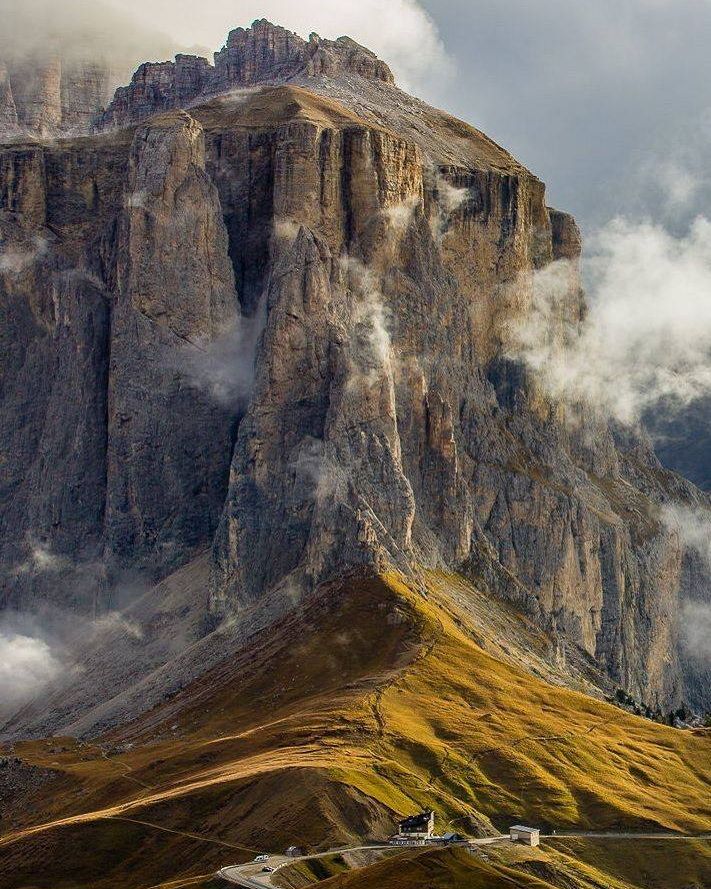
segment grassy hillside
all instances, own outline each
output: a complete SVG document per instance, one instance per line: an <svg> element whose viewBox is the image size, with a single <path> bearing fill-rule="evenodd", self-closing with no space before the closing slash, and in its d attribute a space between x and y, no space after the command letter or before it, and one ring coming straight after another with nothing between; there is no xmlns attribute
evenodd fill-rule
<svg viewBox="0 0 711 889"><path fill-rule="evenodd" d="M298 612L252 641L247 652L231 657L133 724L86 745L66 738L19 744L10 753L33 778L14 784L0 822L0 887L148 887L201 878L223 864L241 862L261 850L280 850L292 843L314 848L391 833L396 817L426 804L436 808L439 826L487 830L519 819L557 827L660 827L697 833L711 828L711 739L708 733L680 732L637 718L592 697L532 675L545 675L545 641L505 606L468 589L461 579L432 575L425 597L392 576L323 589ZM498 621L513 622L505 650L497 636ZM479 601L479 611L464 604Z"/></svg>

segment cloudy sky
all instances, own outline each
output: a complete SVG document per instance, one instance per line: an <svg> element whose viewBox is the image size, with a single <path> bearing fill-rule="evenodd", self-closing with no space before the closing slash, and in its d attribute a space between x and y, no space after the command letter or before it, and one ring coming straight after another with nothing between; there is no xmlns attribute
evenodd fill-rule
<svg viewBox="0 0 711 889"><path fill-rule="evenodd" d="M548 183L552 202L575 213L585 224L600 223L619 212L634 217L650 214L673 228L683 227L691 216L706 206L709 195L705 171L711 146L711 57L703 35L711 33L711 4L706 0L538 0L534 3L522 0L425 0L458 73L438 93L456 113L467 117L509 148Z"/></svg>

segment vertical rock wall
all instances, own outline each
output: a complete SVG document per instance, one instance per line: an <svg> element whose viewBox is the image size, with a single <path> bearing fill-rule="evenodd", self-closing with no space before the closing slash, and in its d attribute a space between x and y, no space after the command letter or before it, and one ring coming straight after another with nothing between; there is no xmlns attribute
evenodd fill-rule
<svg viewBox="0 0 711 889"><path fill-rule="evenodd" d="M547 209L542 183L483 139L469 162L438 164L414 141L303 92L281 88L242 103L166 113L134 129L47 147L14 145L0 151L0 334L2 434L0 457L2 601L6 607L32 607L49 600L81 611L104 606L123 576L136 571L155 580L213 546L213 582L209 592L215 612L236 611L279 585L295 594L350 571L397 567L416 579L421 565L461 571L529 611L547 629L577 642L631 692L653 705L670 706L698 685L698 673L679 661L680 596L699 583L679 542L660 521L660 503L697 496L689 485L663 471L644 442L590 417L574 427L509 353L512 327L531 311L533 273L555 259L569 260L571 273L566 322L574 325L585 313L575 269L580 237L571 218ZM254 363L254 379L225 396L214 388L225 371L249 374Z"/></svg>

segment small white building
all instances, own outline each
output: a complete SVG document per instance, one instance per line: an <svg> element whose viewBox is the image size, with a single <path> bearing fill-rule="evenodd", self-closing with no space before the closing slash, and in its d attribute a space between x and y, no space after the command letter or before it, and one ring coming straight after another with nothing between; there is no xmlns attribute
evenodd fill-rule
<svg viewBox="0 0 711 889"><path fill-rule="evenodd" d="M435 813L431 810L427 810L423 812L408 817L399 822L399 835L413 838L428 839L433 835L434 831Z"/></svg>
<svg viewBox="0 0 711 889"><path fill-rule="evenodd" d="M538 846L540 842L540 830L538 829L521 825L510 826L510 836L511 842L520 842L532 846Z"/></svg>

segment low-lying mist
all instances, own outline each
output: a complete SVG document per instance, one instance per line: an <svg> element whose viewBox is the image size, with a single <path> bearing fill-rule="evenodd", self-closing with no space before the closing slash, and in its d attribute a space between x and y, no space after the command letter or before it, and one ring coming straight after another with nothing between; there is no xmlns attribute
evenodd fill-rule
<svg viewBox="0 0 711 889"><path fill-rule="evenodd" d="M109 597L106 590L107 567L101 560L82 561L57 552L51 541L39 535L27 535L25 558L13 567L15 575L29 585L52 586L64 588L70 600L77 603L76 607L54 605L44 600L31 611L5 610L0 612L0 717L8 718L21 706L40 695L55 683L70 682L81 674L83 653L98 645L109 644L118 659L122 653L144 641L145 629L132 611L132 607L150 588L149 582L136 572L126 571L112 578Z"/></svg>
<svg viewBox="0 0 711 889"><path fill-rule="evenodd" d="M138 23L135 15L126 11L125 4L112 4L98 0L0 0L0 60L15 63L28 59L49 59L57 55L67 62L84 63L103 62L114 74L117 86L128 80L138 65L145 61L160 61L171 58L181 47L172 37L158 29Z"/></svg>
<svg viewBox="0 0 711 889"><path fill-rule="evenodd" d="M47 685L59 676L64 667L62 655L57 651L42 637L12 626L13 621L5 619L0 627L0 716L5 715L36 695Z"/></svg>

